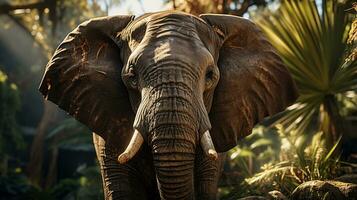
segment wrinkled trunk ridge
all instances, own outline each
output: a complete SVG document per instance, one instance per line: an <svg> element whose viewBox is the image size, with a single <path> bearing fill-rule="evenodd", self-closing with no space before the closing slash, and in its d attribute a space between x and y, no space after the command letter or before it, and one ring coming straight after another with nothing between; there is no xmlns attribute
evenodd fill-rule
<svg viewBox="0 0 357 200"><path fill-rule="evenodd" d="M152 146L154 166L156 171L160 194L162 199L194 199L194 190L193 177L195 153L195 144L189 139L185 139L186 135L194 135L193 131L181 125L174 125L168 124L168 125L160 128L160 130L155 131L157 135L166 135L166 133L172 134L174 138L163 137L157 136L157 139L152 140Z"/></svg>
<svg viewBox="0 0 357 200"><path fill-rule="evenodd" d="M161 199L194 199L194 181L193 183L195 153L199 127L198 112L192 104L194 96L178 86L169 86L165 85L163 90L156 90L161 94L156 96L158 99L152 107L150 120L151 119L149 131L149 139L152 149L154 165L156 172Z"/></svg>

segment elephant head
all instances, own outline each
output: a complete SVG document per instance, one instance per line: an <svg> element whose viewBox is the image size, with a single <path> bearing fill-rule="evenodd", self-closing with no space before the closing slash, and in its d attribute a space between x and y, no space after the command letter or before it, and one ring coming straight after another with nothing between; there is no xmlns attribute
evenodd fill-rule
<svg viewBox="0 0 357 200"><path fill-rule="evenodd" d="M238 140L251 133L253 126L264 118L281 111L296 99L296 88L281 59L256 25L249 20L234 16L209 14L198 17L183 13L170 11L146 14L136 19L132 16L118 16L98 18L82 23L64 39L49 62L40 87L41 93L49 100L55 103L106 140L114 137L122 144L119 162L123 164L132 158L142 145L147 145L151 149L161 197L170 199L174 195L181 198L193 196L193 171L195 155L200 148L214 160L217 152L224 152L235 146ZM133 127L131 134L121 130L125 126Z"/></svg>

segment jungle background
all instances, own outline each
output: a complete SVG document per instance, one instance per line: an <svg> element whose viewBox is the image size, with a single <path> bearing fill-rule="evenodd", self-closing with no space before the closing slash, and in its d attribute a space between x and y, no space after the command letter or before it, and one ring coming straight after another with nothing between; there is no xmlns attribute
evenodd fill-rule
<svg viewBox="0 0 357 200"><path fill-rule="evenodd" d="M51 103L44 101L37 89L46 64L56 47L69 32L82 22L93 17L120 14L133 14L138 15L148 12L170 9L179 10L196 15L203 13L213 13L230 14L249 18L259 25L283 59L297 84L300 96L296 103L283 112L266 120L255 127L252 134L240 142L238 146L228 152L218 191L219 199L237 199L250 197L256 199L316 199L357 198L357 66L356 61L357 19L357 2L348 0L173 0L0 0L0 199L57 199L61 200L84 199L103 199L101 178L95 156L91 133L87 128L68 116Z"/></svg>

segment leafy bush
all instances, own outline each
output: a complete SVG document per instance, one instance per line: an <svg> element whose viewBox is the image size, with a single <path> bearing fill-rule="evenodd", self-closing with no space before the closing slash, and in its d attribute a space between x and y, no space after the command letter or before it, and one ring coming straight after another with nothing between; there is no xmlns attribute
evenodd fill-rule
<svg viewBox="0 0 357 200"><path fill-rule="evenodd" d="M321 132L314 135L311 143L305 142L310 140L307 135L299 136L289 135L280 127L279 132L282 139L282 147L279 162L273 162L267 163L261 167L262 172L256 174L252 177L245 180L250 186L265 188L266 193L272 190L279 190L286 194L290 194L297 186L304 182L312 180L323 180L332 179L341 174L342 172L341 164L338 159L333 159L332 156L338 144L337 142L331 149L327 150L325 146L325 142Z"/></svg>
<svg viewBox="0 0 357 200"><path fill-rule="evenodd" d="M18 128L16 120L16 113L20 107L20 101L18 87L14 84L9 82L6 74L0 70L0 162L1 160L0 166L0 170L2 175L6 175L7 171L7 163L10 155L9 154L14 151L24 147L24 141L22 136Z"/></svg>
<svg viewBox="0 0 357 200"><path fill-rule="evenodd" d="M249 177L255 174L260 168L263 164L269 162L273 162L279 159L279 154L281 143L279 136L276 131L276 129L267 128L263 126L258 126L253 129L253 133L245 138L244 140L240 141L238 145L234 148L228 152L229 160L228 164L231 170L239 170L244 177Z"/></svg>
<svg viewBox="0 0 357 200"><path fill-rule="evenodd" d="M62 180L54 186L50 188L46 189L42 189L34 186L30 183L26 176L20 173L12 174L8 177L0 177L0 199L13 200L74 200L72 199L81 200L85 200L92 199L94 200L103 198L102 182L98 166L90 167L82 166L77 169L77 175L75 178L67 179Z"/></svg>
<svg viewBox="0 0 357 200"><path fill-rule="evenodd" d="M296 131L288 132L281 126L277 126L277 129L269 129L264 127L258 126L248 138L249 139L230 151L229 154L231 161L229 162L230 166L234 166L234 170L240 171L244 172L242 177L250 177L243 180L238 184L232 186L220 188L220 193L221 199L228 200L254 195L266 196L271 191L276 190L280 191L288 197L299 184L312 180L331 180L343 174L348 173L356 169L356 165L340 161L338 157L333 156L340 140L329 150L326 146L326 142L323 136L322 132L300 135Z"/></svg>

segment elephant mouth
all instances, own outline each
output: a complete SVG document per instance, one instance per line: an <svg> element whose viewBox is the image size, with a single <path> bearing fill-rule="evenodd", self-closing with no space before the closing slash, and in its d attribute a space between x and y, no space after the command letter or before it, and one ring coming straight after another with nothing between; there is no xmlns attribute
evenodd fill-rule
<svg viewBox="0 0 357 200"><path fill-rule="evenodd" d="M143 138L141 133L136 129L135 129L132 137L127 147L123 153L118 156L118 161L120 164L124 164L134 157L144 143L144 138ZM205 153L209 158L213 160L217 160L218 156L212 141L209 130L208 130L204 132L205 133L201 136L200 143L202 148Z"/></svg>

